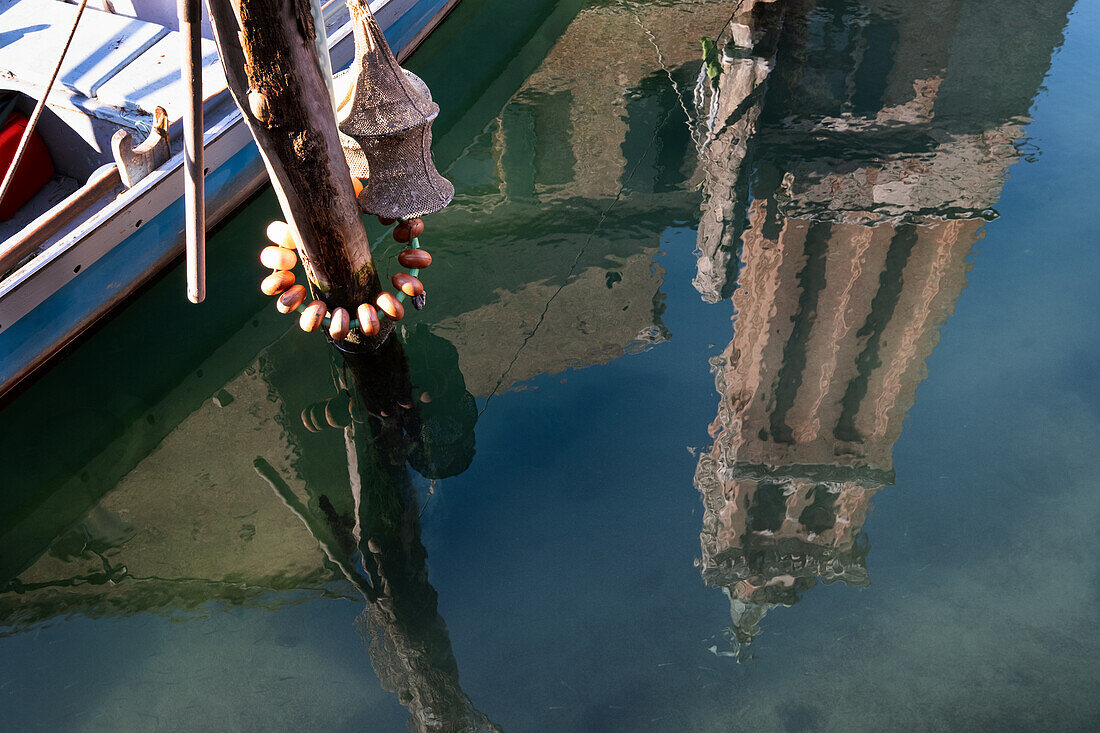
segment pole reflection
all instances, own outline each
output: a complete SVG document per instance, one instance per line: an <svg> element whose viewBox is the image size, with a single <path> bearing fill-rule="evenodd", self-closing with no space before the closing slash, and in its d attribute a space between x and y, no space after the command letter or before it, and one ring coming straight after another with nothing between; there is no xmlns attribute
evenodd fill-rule
<svg viewBox="0 0 1100 733"><path fill-rule="evenodd" d="M476 407L465 387L453 345L419 327L405 341L423 368L414 382L405 348L393 337L373 354L344 354L335 370L338 396L307 407L300 415L301 424L311 433L331 428L343 431L348 481L334 485L330 471L312 478L307 469L302 476L308 484L330 487L303 503L267 461L256 459L256 471L311 532L330 560L363 596L366 606L355 622L379 680L409 711L410 728L419 731L494 731L500 729L472 703L460 686L458 670L445 622L438 612L438 596L428 579L427 552L420 538L420 501L410 468L433 481L463 472L473 458Z"/></svg>

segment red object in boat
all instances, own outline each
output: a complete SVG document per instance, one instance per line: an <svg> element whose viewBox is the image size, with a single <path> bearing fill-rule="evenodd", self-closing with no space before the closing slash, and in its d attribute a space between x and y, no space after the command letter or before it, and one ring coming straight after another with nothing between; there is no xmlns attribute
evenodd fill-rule
<svg viewBox="0 0 1100 733"><path fill-rule="evenodd" d="M55 170L47 149L41 137L35 132L32 136L9 189L0 205L0 221L9 219L54 176ZM5 176L15 155L29 120L21 114L12 112L0 132L0 176Z"/></svg>

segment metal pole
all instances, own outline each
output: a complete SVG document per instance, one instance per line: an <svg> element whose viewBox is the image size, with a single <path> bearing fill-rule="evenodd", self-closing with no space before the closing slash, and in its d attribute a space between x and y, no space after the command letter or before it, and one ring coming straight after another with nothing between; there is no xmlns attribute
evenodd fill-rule
<svg viewBox="0 0 1100 733"><path fill-rule="evenodd" d="M336 105L333 82L333 75L327 37L327 33L322 5L322 0L311 0L311 9L314 20L315 32L315 45L317 49L320 66L332 103L335 113Z"/></svg>
<svg viewBox="0 0 1100 733"><path fill-rule="evenodd" d="M202 0L177 0L177 11L182 41L181 72L185 88L190 91L189 105L185 106L183 120L184 142L187 293L190 302L201 303L205 297L205 224L202 73L200 12Z"/></svg>

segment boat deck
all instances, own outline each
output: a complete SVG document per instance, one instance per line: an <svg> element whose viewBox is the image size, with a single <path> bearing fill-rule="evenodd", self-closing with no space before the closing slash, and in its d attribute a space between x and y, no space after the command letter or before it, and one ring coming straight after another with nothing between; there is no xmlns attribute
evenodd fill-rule
<svg viewBox="0 0 1100 733"><path fill-rule="evenodd" d="M84 12L48 102L51 108L82 113L90 118L129 128L136 133L148 133L154 109L158 106L165 108L172 123L181 118L187 97L179 71L180 33L159 23L119 15L88 7ZM0 85L25 93L31 99L39 99L47 84L54 65L63 48L77 7L57 0L0 0L0 77ZM226 85L213 40L202 38L204 96L208 101L223 95ZM109 146L102 146L102 136L90 129L82 134L104 156L103 163L110 157ZM51 146L52 155L65 154Z"/></svg>

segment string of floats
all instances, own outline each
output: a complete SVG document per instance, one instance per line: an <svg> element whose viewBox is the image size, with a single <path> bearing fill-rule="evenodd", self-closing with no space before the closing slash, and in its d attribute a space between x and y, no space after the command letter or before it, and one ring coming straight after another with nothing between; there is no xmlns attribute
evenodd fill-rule
<svg viewBox="0 0 1100 733"><path fill-rule="evenodd" d="M296 284L293 270L297 263L296 245L288 225L282 221L272 221L267 228L266 235L271 244L260 251L260 263L273 271L261 282L260 289L266 295L279 295L276 306L280 313L299 312L299 327L306 332L311 332L324 325L334 340L342 341L356 328L367 336L377 335L381 328L379 311L391 321L402 320L405 312L403 303L408 296L418 310L423 308L425 291L418 277L420 270L429 266L432 261L431 255L420 247L419 235L423 233L424 225L420 218L397 220L378 217L382 225L396 224L390 234L397 243L408 243L410 247L397 254L398 263L411 271L395 273L390 280L399 293L382 292L377 298L375 304L363 303L358 306L355 319L341 306L329 312L327 304L320 300L305 302L309 294L304 285ZM356 178L352 178L356 196L362 189L362 183Z"/></svg>

